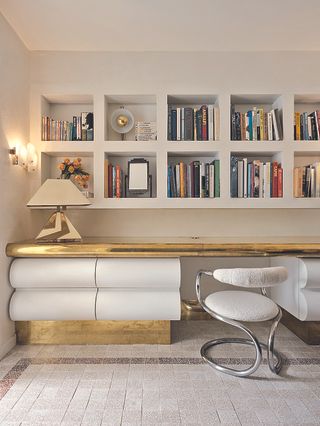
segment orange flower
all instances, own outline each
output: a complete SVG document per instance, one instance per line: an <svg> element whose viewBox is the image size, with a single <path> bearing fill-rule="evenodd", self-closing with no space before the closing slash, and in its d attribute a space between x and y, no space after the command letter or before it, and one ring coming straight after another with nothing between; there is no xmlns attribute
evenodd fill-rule
<svg viewBox="0 0 320 426"><path fill-rule="evenodd" d="M74 178L76 179L74 180L81 181L81 179L82 179L80 175L78 175Z"/></svg>
<svg viewBox="0 0 320 426"><path fill-rule="evenodd" d="M68 171L71 173L75 172L74 171L74 167L73 166L69 166Z"/></svg>
<svg viewBox="0 0 320 426"><path fill-rule="evenodd" d="M70 163L70 159L69 158L65 158L64 161L64 163L68 165Z"/></svg>
<svg viewBox="0 0 320 426"><path fill-rule="evenodd" d="M65 165L62 163L60 163L58 167L60 170L64 170Z"/></svg>

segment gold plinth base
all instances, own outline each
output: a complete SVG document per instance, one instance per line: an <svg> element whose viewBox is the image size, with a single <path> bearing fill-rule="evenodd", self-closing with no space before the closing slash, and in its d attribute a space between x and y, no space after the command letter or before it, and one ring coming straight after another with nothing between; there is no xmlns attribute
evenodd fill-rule
<svg viewBox="0 0 320 426"><path fill-rule="evenodd" d="M103 345L104 344L171 344L171 325L169 320L147 321L89 321L16 321L16 328L17 344L62 344L66 345L95 344Z"/></svg>

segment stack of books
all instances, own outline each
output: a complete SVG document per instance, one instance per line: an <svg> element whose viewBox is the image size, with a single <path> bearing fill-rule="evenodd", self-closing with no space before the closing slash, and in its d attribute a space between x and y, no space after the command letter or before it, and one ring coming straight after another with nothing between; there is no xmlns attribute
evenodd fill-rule
<svg viewBox="0 0 320 426"><path fill-rule="evenodd" d="M300 113L295 111L294 122L294 140L320 140L320 134L319 130L320 126L320 111L315 111L310 114L306 112Z"/></svg>
<svg viewBox="0 0 320 426"><path fill-rule="evenodd" d="M320 162L316 162L313 164L302 167L294 167L294 197L300 198L303 197L320 197Z"/></svg>
<svg viewBox="0 0 320 426"><path fill-rule="evenodd" d="M220 160L214 160L210 163L205 163L198 161L194 161L188 164L181 162L175 165L169 165L167 179L168 190L167 192L168 198L186 198L184 197L193 198L209 198L220 197Z"/></svg>
<svg viewBox="0 0 320 426"><path fill-rule="evenodd" d="M238 158L234 156L231 156L230 171L230 195L234 198L258 198L283 197L283 170L280 163L276 161L272 162L263 162L259 160L248 161L248 158Z"/></svg>
<svg viewBox="0 0 320 426"><path fill-rule="evenodd" d="M105 160L105 198L121 198L125 197L125 177L124 173L119 164L114 165Z"/></svg>
<svg viewBox="0 0 320 426"><path fill-rule="evenodd" d="M63 120L55 120L47 116L42 116L41 137L43 141L93 141L94 137L93 130L93 112L82 112L80 116L74 116L72 122L67 121Z"/></svg>
<svg viewBox="0 0 320 426"><path fill-rule="evenodd" d="M157 127L156 122L137 121L135 125L135 140L138 141L142 141L157 140Z"/></svg>
<svg viewBox="0 0 320 426"><path fill-rule="evenodd" d="M235 112L233 107L231 113L231 140L242 140L255 141L270 140L268 141L277 140L282 140L283 136L282 131L281 115L279 109L273 109L269 112L264 112L263 108L252 107L254 108L245 113Z"/></svg>
<svg viewBox="0 0 320 426"><path fill-rule="evenodd" d="M168 106L168 140L175 141L213 141L219 139L218 129L219 127L219 109L211 105L203 105L199 108L187 107L176 107Z"/></svg>

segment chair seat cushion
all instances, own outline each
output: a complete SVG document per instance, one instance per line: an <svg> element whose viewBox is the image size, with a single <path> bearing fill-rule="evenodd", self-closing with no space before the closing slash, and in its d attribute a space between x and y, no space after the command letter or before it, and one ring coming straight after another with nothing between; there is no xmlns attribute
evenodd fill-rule
<svg viewBox="0 0 320 426"><path fill-rule="evenodd" d="M260 294L246 291L222 291L211 294L205 299L205 303L211 310L220 315L228 318L240 321L264 321L272 319L278 314L279 308L274 302L267 297Z"/></svg>

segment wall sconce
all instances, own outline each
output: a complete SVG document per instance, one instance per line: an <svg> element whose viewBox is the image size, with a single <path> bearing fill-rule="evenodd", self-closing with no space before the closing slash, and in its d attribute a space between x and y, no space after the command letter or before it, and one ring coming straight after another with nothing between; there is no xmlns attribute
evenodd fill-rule
<svg viewBox="0 0 320 426"><path fill-rule="evenodd" d="M18 156L16 147L12 147L14 148L9 149L9 154L11 158L12 165L18 165Z"/></svg>
<svg viewBox="0 0 320 426"><path fill-rule="evenodd" d="M35 147L30 143L28 143L26 148L25 146L15 147L9 149L9 154L11 158L12 165L18 165L25 169L29 172L34 172L37 168L38 159Z"/></svg>

